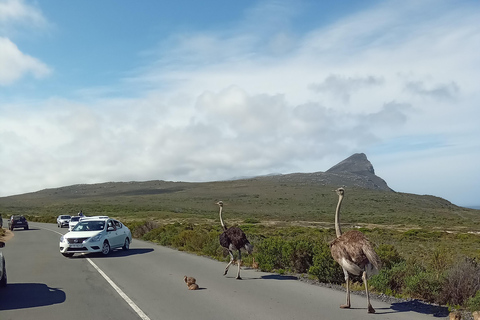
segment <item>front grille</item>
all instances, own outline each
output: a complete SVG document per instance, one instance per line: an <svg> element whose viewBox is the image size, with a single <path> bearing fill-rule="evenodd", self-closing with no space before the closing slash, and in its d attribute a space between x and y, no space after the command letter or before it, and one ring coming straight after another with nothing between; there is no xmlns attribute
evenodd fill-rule
<svg viewBox="0 0 480 320"><path fill-rule="evenodd" d="M69 238L67 239L68 243L84 243L82 242L88 239L88 237L87 237L85 238Z"/></svg>
<svg viewBox="0 0 480 320"><path fill-rule="evenodd" d="M72 248L68 247L66 251L73 252L78 252L76 251L84 252L82 251L87 251L89 250L85 247L77 248Z"/></svg>

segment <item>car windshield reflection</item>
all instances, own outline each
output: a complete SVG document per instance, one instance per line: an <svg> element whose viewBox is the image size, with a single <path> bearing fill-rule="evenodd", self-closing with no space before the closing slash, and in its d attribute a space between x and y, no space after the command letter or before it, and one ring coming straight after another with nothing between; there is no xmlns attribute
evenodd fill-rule
<svg viewBox="0 0 480 320"><path fill-rule="evenodd" d="M80 221L80 222L76 224L76 226L71 230L74 231L99 231L103 230L105 226L105 222L103 221Z"/></svg>

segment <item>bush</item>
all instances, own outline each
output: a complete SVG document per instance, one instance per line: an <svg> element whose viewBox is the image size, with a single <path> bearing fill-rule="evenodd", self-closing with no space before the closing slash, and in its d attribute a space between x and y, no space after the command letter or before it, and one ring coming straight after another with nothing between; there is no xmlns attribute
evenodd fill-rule
<svg viewBox="0 0 480 320"><path fill-rule="evenodd" d="M158 227L158 223L155 222L151 220L148 220L144 221L137 221L126 224L126 225L130 230L134 238L142 238L145 234Z"/></svg>
<svg viewBox="0 0 480 320"><path fill-rule="evenodd" d="M173 246L179 249L192 252L201 252L204 246L208 239L208 235L206 231L198 230L187 230L189 229L181 231L177 236L173 237Z"/></svg>
<svg viewBox="0 0 480 320"><path fill-rule="evenodd" d="M441 303L445 304L460 305L464 305L470 298L474 298L480 289L480 268L474 260L465 258L447 272L440 300Z"/></svg>
<svg viewBox="0 0 480 320"><path fill-rule="evenodd" d="M285 242L282 251L283 265L288 266L288 269L296 273L303 273L307 272L312 265L313 259L313 246L310 241L299 239L297 240L292 240Z"/></svg>
<svg viewBox="0 0 480 320"><path fill-rule="evenodd" d="M382 268L378 274L371 277L370 284L375 291L379 291L389 295L401 295L404 293L406 285L406 279L424 271L422 267L414 260L411 259L407 261L404 260L392 265L391 268Z"/></svg>
<svg viewBox="0 0 480 320"><path fill-rule="evenodd" d="M475 296L472 297L468 299L466 305L467 309L471 312L478 311L480 311L480 290L476 292Z"/></svg>
<svg viewBox="0 0 480 320"><path fill-rule="evenodd" d="M25 217L27 220L28 221L46 223L57 223L57 217L55 216L43 216L26 215Z"/></svg>
<svg viewBox="0 0 480 320"><path fill-rule="evenodd" d="M377 246L379 247L375 250L378 256L379 256L382 263L382 267L385 268L392 268L392 266L399 263L404 260L400 255L397 250L393 245L384 244L379 246Z"/></svg>
<svg viewBox="0 0 480 320"><path fill-rule="evenodd" d="M414 298L418 298L428 302L434 302L438 301L438 297L442 289L442 281L433 273L424 271L417 274L409 276L405 278L405 286L404 293Z"/></svg>
<svg viewBox="0 0 480 320"><path fill-rule="evenodd" d="M309 274L314 275L320 282L331 283L339 284L345 281L343 270L337 262L332 258L329 246L325 242L317 243L313 249L314 254L313 257L313 265L309 269Z"/></svg>
<svg viewBox="0 0 480 320"><path fill-rule="evenodd" d="M276 269L285 269L282 256L283 248L285 244L285 240L279 237L271 237L264 240L257 245L257 256L258 263L262 271L272 271Z"/></svg>
<svg viewBox="0 0 480 320"><path fill-rule="evenodd" d="M306 273L312 265L314 253L313 249L314 245L308 240L302 238L287 240L277 236L275 237L267 238L257 244L257 251L256 258L261 269L265 271L270 271L283 269L285 271L300 273Z"/></svg>
<svg viewBox="0 0 480 320"><path fill-rule="evenodd" d="M168 224L170 225L161 226L151 230L143 236L143 239L147 241L151 241L159 243L161 245L168 246L172 246L175 238L179 232L179 224Z"/></svg>

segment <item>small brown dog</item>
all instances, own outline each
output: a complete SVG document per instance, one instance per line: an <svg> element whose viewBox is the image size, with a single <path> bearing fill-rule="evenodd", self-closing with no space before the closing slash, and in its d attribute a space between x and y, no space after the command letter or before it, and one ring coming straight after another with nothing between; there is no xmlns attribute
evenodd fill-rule
<svg viewBox="0 0 480 320"><path fill-rule="evenodd" d="M190 290L198 290L199 288L199 287L196 283L196 279L192 277L190 277L184 276L184 280L187 285L189 291Z"/></svg>

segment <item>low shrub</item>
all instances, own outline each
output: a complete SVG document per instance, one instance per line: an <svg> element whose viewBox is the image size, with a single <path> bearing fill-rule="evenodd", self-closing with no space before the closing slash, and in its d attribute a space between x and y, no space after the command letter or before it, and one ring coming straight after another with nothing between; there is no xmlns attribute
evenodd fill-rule
<svg viewBox="0 0 480 320"><path fill-rule="evenodd" d="M476 292L476 294L472 297L470 297L467 301L466 305L467 309L471 312L478 311L480 311L480 290Z"/></svg>
<svg viewBox="0 0 480 320"><path fill-rule="evenodd" d="M372 276L369 283L375 290L389 295L400 296L404 293L406 285L406 279L419 273L423 271L422 267L415 261L415 260L411 259L406 261L404 260L394 264L390 268L386 267L382 268L377 275Z"/></svg>
<svg viewBox="0 0 480 320"><path fill-rule="evenodd" d="M474 300L470 302L475 304L475 298L480 289L480 267L476 261L472 259L465 258L451 268L446 274L441 297L439 302L443 304L460 305L464 305L470 298L474 298Z"/></svg>
<svg viewBox="0 0 480 320"><path fill-rule="evenodd" d="M313 275L321 282L332 283L339 284L345 281L345 279L343 271L339 264L332 258L330 248L325 242L318 242L313 249L313 265L309 269L309 274Z"/></svg>
<svg viewBox="0 0 480 320"><path fill-rule="evenodd" d="M286 241L282 249L282 256L283 264L287 266L290 271L297 273L306 273L313 264L313 245L310 241L303 239L294 240Z"/></svg>
<svg viewBox="0 0 480 320"><path fill-rule="evenodd" d="M134 238L142 238L145 234L158 227L158 223L155 222L151 220L146 220L144 221L138 221L127 223L126 224L126 225L130 230Z"/></svg>
<svg viewBox="0 0 480 320"><path fill-rule="evenodd" d="M46 223L57 223L57 216L52 216L44 215L46 216L25 215L25 217L27 220L28 221Z"/></svg>
<svg viewBox="0 0 480 320"><path fill-rule="evenodd" d="M383 269L384 268L390 268L394 265L399 263L404 260L400 255L396 248L392 245L386 244L385 244L378 246L375 251L376 251L377 255L380 257Z"/></svg>
<svg viewBox="0 0 480 320"><path fill-rule="evenodd" d="M414 298L418 298L431 303L438 301L438 298L442 290L443 283L441 278L440 280L433 272L423 271L416 274L409 276L405 278L405 284L404 293Z"/></svg>
<svg viewBox="0 0 480 320"><path fill-rule="evenodd" d="M283 248L285 240L279 237L271 237L263 240L257 246L257 252L256 256L259 266L262 271L272 271L276 269L285 269L282 256Z"/></svg>

